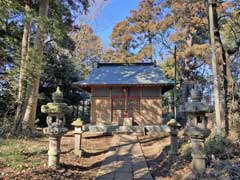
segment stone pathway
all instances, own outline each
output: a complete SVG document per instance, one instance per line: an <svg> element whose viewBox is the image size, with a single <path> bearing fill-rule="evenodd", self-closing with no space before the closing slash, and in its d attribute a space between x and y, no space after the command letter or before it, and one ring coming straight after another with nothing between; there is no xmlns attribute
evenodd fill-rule
<svg viewBox="0 0 240 180"><path fill-rule="evenodd" d="M114 135L112 142L112 146L108 152L105 156L105 160L102 163L97 175L96 180L152 180L152 177L149 171L140 145L138 141L137 142L137 137L132 135Z"/></svg>

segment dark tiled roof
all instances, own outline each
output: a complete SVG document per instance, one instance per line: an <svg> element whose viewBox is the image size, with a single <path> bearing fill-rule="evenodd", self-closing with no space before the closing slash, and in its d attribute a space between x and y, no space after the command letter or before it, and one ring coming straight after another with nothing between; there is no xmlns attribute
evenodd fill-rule
<svg viewBox="0 0 240 180"><path fill-rule="evenodd" d="M85 80L74 83L76 85L82 86L101 85L159 85L163 84L166 85L173 86L174 82L174 81L167 79L163 73L160 67L155 65L152 63L137 63L131 64L111 63L100 63L96 69L95 67L86 80Z"/></svg>

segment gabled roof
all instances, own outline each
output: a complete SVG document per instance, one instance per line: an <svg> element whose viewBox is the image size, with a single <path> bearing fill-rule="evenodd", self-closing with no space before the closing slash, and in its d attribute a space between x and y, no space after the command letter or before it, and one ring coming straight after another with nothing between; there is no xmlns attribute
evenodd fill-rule
<svg viewBox="0 0 240 180"><path fill-rule="evenodd" d="M102 86L138 86L142 85L142 86L146 85L151 86L151 85L158 86L166 86L170 87L168 89L172 88L174 84L174 81L167 79L164 75L160 67L155 65L154 63L136 63L132 64L118 63L99 63L97 67L93 69L89 76L86 80L74 83L75 86L85 88L83 87Z"/></svg>

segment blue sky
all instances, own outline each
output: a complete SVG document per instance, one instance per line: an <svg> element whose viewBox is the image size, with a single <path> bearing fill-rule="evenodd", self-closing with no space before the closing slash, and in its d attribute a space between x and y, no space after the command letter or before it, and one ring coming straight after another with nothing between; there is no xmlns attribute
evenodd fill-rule
<svg viewBox="0 0 240 180"><path fill-rule="evenodd" d="M104 4L98 5L92 9L90 9L90 13L82 19L80 19L86 23L90 24L95 32L95 34L99 36L102 40L104 44L105 48L110 44L110 40L109 37L115 25L122 20L124 20L130 14L130 10L137 9L138 4L140 0L107 0L109 1ZM96 1L101 2L101 0Z"/></svg>

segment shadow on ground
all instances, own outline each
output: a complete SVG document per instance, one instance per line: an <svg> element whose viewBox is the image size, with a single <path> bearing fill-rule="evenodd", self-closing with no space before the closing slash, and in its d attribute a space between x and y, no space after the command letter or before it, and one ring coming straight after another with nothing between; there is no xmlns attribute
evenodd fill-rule
<svg viewBox="0 0 240 180"><path fill-rule="evenodd" d="M177 155L169 155L170 147L170 146L168 143L162 150L158 156L154 158L149 158L147 161L148 166L152 175L154 179L169 178L169 179L174 176L179 178L180 179L182 178L175 173L176 172L185 168L190 165L191 159L191 155L192 154L188 153L184 155L179 154ZM167 137L164 137L160 138L155 138L151 140L147 141L141 141L143 144L147 142L149 142L148 145L153 146L154 146L154 141L160 141ZM179 144L180 147L187 143L187 139L185 138L181 138Z"/></svg>

